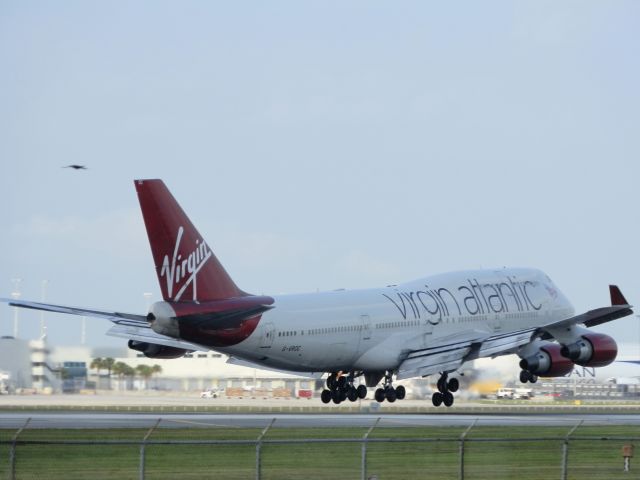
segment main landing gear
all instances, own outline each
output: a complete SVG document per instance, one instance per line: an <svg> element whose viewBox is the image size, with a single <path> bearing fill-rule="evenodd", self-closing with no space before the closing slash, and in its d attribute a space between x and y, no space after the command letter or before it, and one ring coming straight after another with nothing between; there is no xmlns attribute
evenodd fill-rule
<svg viewBox="0 0 640 480"><path fill-rule="evenodd" d="M397 400L401 400L405 398L406 392L405 387L401 385L395 388L392 385L392 373L388 371L385 375L384 379L383 388L378 388L375 392L375 400L380 403L386 400L391 403L395 402Z"/></svg>
<svg viewBox="0 0 640 480"><path fill-rule="evenodd" d="M457 391L459 387L459 381L455 378L448 379L448 373L444 371L437 382L437 387L438 391L433 393L432 398L432 402L435 407L439 407L442 403L447 407L451 407L455 401L452 393Z"/></svg>
<svg viewBox="0 0 640 480"><path fill-rule="evenodd" d="M337 373L330 374L326 381L327 389L323 390L321 394L321 401L326 404L332 402L338 404L348 399L349 401L354 402L360 399L364 399L367 394L367 388L364 384L357 387L353 385L355 377L352 371L348 376Z"/></svg>
<svg viewBox="0 0 640 480"><path fill-rule="evenodd" d="M327 389L323 390L321 394L321 401L326 404L331 402L338 404L346 400L353 402L366 397L368 388L364 385L354 386L355 377L354 372L344 375L339 372L330 374L326 381ZM393 373L389 371L384 374L384 379L383 386L375 391L375 401L380 402L387 401L391 403L405 398L406 392L404 386L393 387L392 382ZM382 372L379 372L379 376L375 377L373 381L369 378L366 379L370 386L376 385L382 377Z"/></svg>

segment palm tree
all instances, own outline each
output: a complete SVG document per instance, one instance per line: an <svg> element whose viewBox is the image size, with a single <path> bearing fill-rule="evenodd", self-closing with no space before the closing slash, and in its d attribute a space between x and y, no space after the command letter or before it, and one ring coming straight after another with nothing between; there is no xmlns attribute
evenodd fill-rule
<svg viewBox="0 0 640 480"><path fill-rule="evenodd" d="M135 373L134 369L128 365L122 362L115 362L112 368L113 373L118 376L121 383L124 377L133 377ZM126 384L125 389L126 391Z"/></svg>
<svg viewBox="0 0 640 480"><path fill-rule="evenodd" d="M99 389L100 381L100 371L105 368L105 361L102 357L98 357L93 359L90 365L90 369L95 369L97 374L97 381L96 385Z"/></svg>
<svg viewBox="0 0 640 480"><path fill-rule="evenodd" d="M136 366L135 370L138 375L143 378L144 382L144 388L147 389L148 387L148 382L149 378L151 378L153 374L153 368L150 366L141 364Z"/></svg>
<svg viewBox="0 0 640 480"><path fill-rule="evenodd" d="M158 376L161 372L162 374L162 368L160 365L156 364L155 364L151 367L152 371L152 376L155 375L156 375L155 382L154 381L155 387L157 390L157 374Z"/></svg>
<svg viewBox="0 0 640 480"><path fill-rule="evenodd" d="M90 368L96 370L99 377L100 371L104 366L104 360L100 357L98 357L93 359L90 365Z"/></svg>
<svg viewBox="0 0 640 480"><path fill-rule="evenodd" d="M113 368L116 360L110 357L106 357L103 362L103 364L102 368L107 369L108 373L108 387L110 391L111 389L111 377Z"/></svg>

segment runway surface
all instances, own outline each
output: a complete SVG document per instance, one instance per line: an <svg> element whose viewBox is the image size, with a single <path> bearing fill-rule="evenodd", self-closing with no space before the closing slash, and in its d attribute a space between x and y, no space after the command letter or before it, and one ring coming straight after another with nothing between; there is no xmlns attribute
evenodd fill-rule
<svg viewBox="0 0 640 480"><path fill-rule="evenodd" d="M18 429L30 418L29 429L41 428L150 428L161 418L160 427L169 428L210 428L214 427L235 428L262 428L269 425L275 417L274 427L282 428L303 427L309 428L338 427L366 428L372 426L379 417L379 427L444 426L463 428L475 422L477 426L566 426L570 428L582 421L584 426L593 425L637 425L640 429L640 415L561 414L521 415L465 415L445 414L431 415L409 414L351 414L347 415L313 414L170 414L163 415L143 414L51 413L0 413L0 429Z"/></svg>

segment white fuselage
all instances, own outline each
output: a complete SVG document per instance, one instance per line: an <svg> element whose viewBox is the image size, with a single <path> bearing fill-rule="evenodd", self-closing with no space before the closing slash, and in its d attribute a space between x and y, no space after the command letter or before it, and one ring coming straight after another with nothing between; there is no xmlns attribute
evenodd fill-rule
<svg viewBox="0 0 640 480"><path fill-rule="evenodd" d="M570 317L575 313L573 307L547 276L537 269L511 269L466 271L437 275L386 288L349 291L344 290L307 294L276 296L273 310L264 313L257 328L249 338L235 346L219 349L226 353L266 367L304 372L345 371L361 370L372 371L396 370L408 352L438 344L441 339L467 331L482 332L489 334L506 333L539 326Z"/></svg>

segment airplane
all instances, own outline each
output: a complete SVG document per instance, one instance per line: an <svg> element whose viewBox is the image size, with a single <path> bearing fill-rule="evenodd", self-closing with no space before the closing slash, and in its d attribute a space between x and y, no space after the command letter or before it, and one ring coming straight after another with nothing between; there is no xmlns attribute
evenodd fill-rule
<svg viewBox="0 0 640 480"><path fill-rule="evenodd" d="M146 315L104 311L3 298L11 306L108 319L114 324L106 334L127 339L129 347L151 358L176 359L190 352L215 350L229 356L230 363L319 377L328 373L321 399L324 403L363 400L369 388L374 388L377 402L402 400L407 392L402 385L394 386L394 380L440 375L431 400L434 406L452 406L460 383L455 374L464 363L479 358L516 354L520 357L520 382L537 382L538 376L553 377L567 375L575 366L602 367L615 361L618 345L610 336L590 331L591 327L633 314L632 308L616 285L609 285L611 304L576 315L573 306L543 271L527 268L506 268L445 273L382 288L268 296L248 294L236 285L161 179L134 180L163 300L152 304Z"/></svg>

